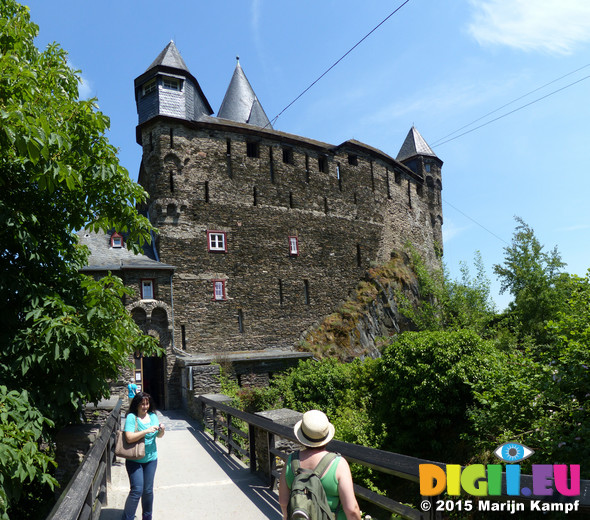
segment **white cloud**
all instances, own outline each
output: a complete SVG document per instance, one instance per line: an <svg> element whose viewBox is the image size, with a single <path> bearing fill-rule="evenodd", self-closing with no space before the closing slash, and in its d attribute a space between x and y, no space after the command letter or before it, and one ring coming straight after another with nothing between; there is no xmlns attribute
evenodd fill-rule
<svg viewBox="0 0 590 520"><path fill-rule="evenodd" d="M541 51L553 54L571 54L578 45L590 41L590 1L582 0L469 0L475 12L467 31L482 45L503 45L527 51Z"/></svg>
<svg viewBox="0 0 590 520"><path fill-rule="evenodd" d="M89 99L93 93L93 87L91 82L87 78L83 76L80 70L69 60L68 60L67 64L72 70L77 71L77 75L79 80L78 89L78 99L83 100Z"/></svg>
<svg viewBox="0 0 590 520"><path fill-rule="evenodd" d="M90 82L84 77L80 75L79 78L79 84L78 88L79 92L79 99L84 100L88 99L88 98L92 97L92 86Z"/></svg>
<svg viewBox="0 0 590 520"><path fill-rule="evenodd" d="M455 224L451 219L445 217L444 225L442 226L443 238L443 244L446 244L455 237L460 235L464 232L468 230L472 226L466 226L460 227Z"/></svg>
<svg viewBox="0 0 590 520"><path fill-rule="evenodd" d="M586 230L590 229L590 224L581 224L577 225L574 225L560 228L558 231L562 232L566 232L577 231Z"/></svg>

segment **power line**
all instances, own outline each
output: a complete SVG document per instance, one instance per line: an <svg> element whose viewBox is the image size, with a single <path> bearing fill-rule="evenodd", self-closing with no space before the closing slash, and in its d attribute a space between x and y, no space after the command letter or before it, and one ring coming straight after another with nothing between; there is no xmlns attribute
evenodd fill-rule
<svg viewBox="0 0 590 520"><path fill-rule="evenodd" d="M451 138L444 141L440 142L436 145L432 145L431 147L440 146L470 133L488 125L512 114L536 103L570 87L576 84L586 80L590 78L590 75L584 77L561 88L551 92L545 95L515 109L478 126Z"/></svg>
<svg viewBox="0 0 590 520"><path fill-rule="evenodd" d="M510 244L505 240L497 235L493 232L465 213L444 199L442 199L443 202L452 208L456 211L462 214L462 215L470 220L490 234L502 242L508 245Z"/></svg>
<svg viewBox="0 0 590 520"><path fill-rule="evenodd" d="M511 111L474 128L445 141L438 140L438 144L433 144L431 147L440 146L474 131L527 107L550 96L568 88L589 78L590 74L561 88L547 94ZM462 128L465 128L491 114L496 112L518 100L551 84L589 66L588 64L546 84L522 96L478 119ZM471 217L444 199L443 202L470 220L490 234L505 244L509 245L504 239L500 237ZM453 131L449 136L461 130Z"/></svg>
<svg viewBox="0 0 590 520"><path fill-rule="evenodd" d="M340 58L335 62L323 73L304 90L274 117L264 128L271 124L274 124L279 117L308 91L326 75L331 70L374 32L390 18L409 2L411 0L406 0L368 33L351 48Z"/></svg>
<svg viewBox="0 0 590 520"><path fill-rule="evenodd" d="M440 142L449 137L453 135L483 119L530 95L544 88L584 69L590 66L590 64L587 64L579 68L549 82L526 93L518 97L494 110L493 110L456 130L432 143L431 146L437 146Z"/></svg>

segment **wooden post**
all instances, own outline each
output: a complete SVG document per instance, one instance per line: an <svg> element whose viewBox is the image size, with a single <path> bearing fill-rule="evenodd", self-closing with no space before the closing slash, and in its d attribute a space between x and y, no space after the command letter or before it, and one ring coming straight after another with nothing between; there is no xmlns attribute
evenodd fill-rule
<svg viewBox="0 0 590 520"><path fill-rule="evenodd" d="M227 429L228 449L228 455L232 456L233 446L232 448L233 437L231 429L231 423L232 417L228 411L226 414Z"/></svg>
<svg viewBox="0 0 590 520"><path fill-rule="evenodd" d="M217 441L217 408L211 407L211 410L213 410L213 439L216 443Z"/></svg>
<svg viewBox="0 0 590 520"><path fill-rule="evenodd" d="M249 436L249 449L250 471L255 473L257 464L256 447L256 429L253 424L249 424L248 428Z"/></svg>
<svg viewBox="0 0 590 520"><path fill-rule="evenodd" d="M269 489L273 490L275 482L275 478L273 472L276 468L276 463L275 456L273 453L275 446L275 438L274 434L269 431L267 433L267 449L269 482Z"/></svg>

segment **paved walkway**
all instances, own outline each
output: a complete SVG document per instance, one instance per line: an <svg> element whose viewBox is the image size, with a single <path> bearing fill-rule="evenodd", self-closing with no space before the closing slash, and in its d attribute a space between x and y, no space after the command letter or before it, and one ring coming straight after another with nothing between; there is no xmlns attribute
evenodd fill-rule
<svg viewBox="0 0 590 520"><path fill-rule="evenodd" d="M282 520L277 493L268 491L268 486L239 461L227 455L223 449L211 442L211 436L205 432L199 423L188 419L182 412L174 411L158 412L160 421L167 428L164 437L158 440L158 467L155 475L153 520L188 519L206 520L211 519L238 518L242 520L257 520L261 519ZM118 458L112 469L112 480L108 490L108 503L102 510L99 520L120 520L129 488L129 482L123 459ZM141 503L136 513L136 518L141 519Z"/></svg>

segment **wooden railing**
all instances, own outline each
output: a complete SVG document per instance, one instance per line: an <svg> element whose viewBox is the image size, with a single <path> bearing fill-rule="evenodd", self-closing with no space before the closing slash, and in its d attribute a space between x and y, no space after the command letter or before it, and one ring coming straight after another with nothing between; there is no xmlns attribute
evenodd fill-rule
<svg viewBox="0 0 590 520"><path fill-rule="evenodd" d="M261 416L243 412L227 404L199 395L198 400L202 408L202 417L208 419L212 428L214 441L224 440L230 454L237 452L248 460L251 472L257 471L257 451L255 429L261 430L267 434L266 455L269 466L265 472L269 477L269 484L272 489L280 475L276 465L276 456L286 461L288 453L275 447L277 437L296 442L292 428L278 424ZM369 468L419 484L419 464L435 464L446 470L445 464L334 440L328 444L328 449L339 453L349 461ZM354 485L356 495L386 511L396 514L405 519L418 520L437 520L441 518L444 504L440 497L422 497L421 511L373 492L355 483ZM578 500L580 509L588 510L590 506L590 481L584 479L581 483L580 497L558 497L558 501L571 502ZM521 485L533 489L532 475L521 475ZM233 424L233 418L243 421L248 424L248 435ZM527 498L503 495L492 499L499 501L527 500ZM557 497L548 497L549 502ZM247 444L247 450L241 445Z"/></svg>
<svg viewBox="0 0 590 520"><path fill-rule="evenodd" d="M97 520L100 515L102 505L106 503L107 493L107 486L111 478L111 468L114 457L114 449L115 439L120 423L122 401L120 398L117 404L102 427L98 437L85 456L82 462L64 490L46 520Z"/></svg>

